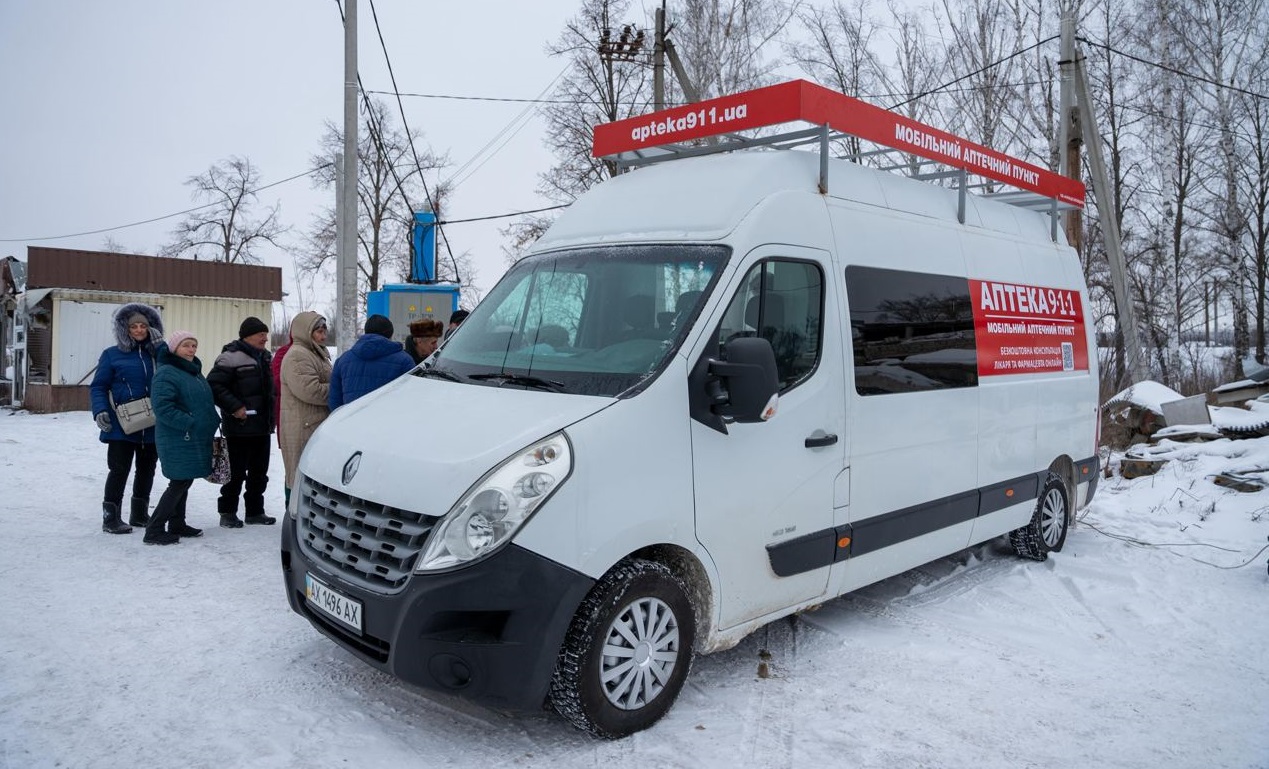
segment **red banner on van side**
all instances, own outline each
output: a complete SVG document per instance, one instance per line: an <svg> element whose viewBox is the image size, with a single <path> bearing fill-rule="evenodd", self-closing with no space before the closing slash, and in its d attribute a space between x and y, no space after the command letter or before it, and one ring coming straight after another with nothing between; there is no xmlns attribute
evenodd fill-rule
<svg viewBox="0 0 1269 769"><path fill-rule="evenodd" d="M932 160L1083 208L1086 191L1082 183L824 87L802 80L797 80L600 125L594 128L593 155L598 157L799 120L822 126Z"/></svg>
<svg viewBox="0 0 1269 769"><path fill-rule="evenodd" d="M1079 291L971 279L969 283L974 316L979 376L1089 370L1087 338Z"/></svg>

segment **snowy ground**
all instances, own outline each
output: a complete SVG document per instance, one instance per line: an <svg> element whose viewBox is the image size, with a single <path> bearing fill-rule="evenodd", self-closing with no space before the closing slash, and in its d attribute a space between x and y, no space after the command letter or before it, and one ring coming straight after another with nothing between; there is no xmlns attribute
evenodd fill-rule
<svg viewBox="0 0 1269 769"><path fill-rule="evenodd" d="M290 611L282 594L277 526L224 530L215 525L213 485L197 483L189 507L190 524L207 528L205 537L172 547L143 547L140 534L109 536L99 532L99 506L106 454L86 413L39 416L0 410L0 766L9 769L124 767L625 767L1139 767L1151 769L1269 767L1269 579L1266 574L1269 492L1242 494L1210 483L1216 470L1243 470L1269 477L1269 439L1174 446L1160 475L1134 480L1104 479L1098 498L1058 554L1045 563L1023 562L994 542L910 572L760 631L732 650L697 660L678 704L657 727L619 742L594 741L548 713L512 716L401 685L342 651ZM275 456L271 514L281 516L281 457ZM760 650L772 653L769 678L757 676Z"/></svg>

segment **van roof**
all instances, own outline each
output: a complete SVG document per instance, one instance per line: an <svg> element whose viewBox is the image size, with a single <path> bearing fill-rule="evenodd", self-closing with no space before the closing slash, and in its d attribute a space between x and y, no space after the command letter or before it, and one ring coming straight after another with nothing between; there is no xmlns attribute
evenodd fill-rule
<svg viewBox="0 0 1269 769"><path fill-rule="evenodd" d="M636 169L592 187L567 209L534 246L534 251L586 243L713 241L727 237L760 202L782 192L817 193L820 174L819 153L799 150L745 150L678 160ZM841 160L828 161L829 197L952 222L958 221L958 191ZM1013 235L1049 239L1048 216L971 194L966 202L965 224Z"/></svg>

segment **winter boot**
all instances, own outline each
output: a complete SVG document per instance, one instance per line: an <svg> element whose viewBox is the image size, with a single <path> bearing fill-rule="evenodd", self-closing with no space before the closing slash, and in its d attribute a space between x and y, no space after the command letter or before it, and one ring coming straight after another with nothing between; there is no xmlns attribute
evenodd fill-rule
<svg viewBox="0 0 1269 769"><path fill-rule="evenodd" d="M255 514L244 516L244 523L251 525L272 525L276 523L276 518L267 515L262 512Z"/></svg>
<svg viewBox="0 0 1269 769"><path fill-rule="evenodd" d="M220 516L219 524L221 527L234 529L243 527L243 522L239 519L235 513L230 513L226 514L222 513Z"/></svg>
<svg viewBox="0 0 1269 769"><path fill-rule="evenodd" d="M131 526L138 527L144 527L148 525L150 518L148 514L148 510L149 502L148 498L136 497L131 497L131 508L128 522Z"/></svg>
<svg viewBox="0 0 1269 769"><path fill-rule="evenodd" d="M187 497L182 497L181 501L174 515L168 522L167 527L167 531L180 537L187 538L199 537L203 535L203 530L190 526L186 522L186 505Z"/></svg>
<svg viewBox="0 0 1269 769"><path fill-rule="evenodd" d="M164 507L164 501L167 497L166 493L161 499L145 529L144 544L166 545L179 543L179 535L166 531L167 524L175 518L175 511L169 507Z"/></svg>
<svg viewBox="0 0 1269 769"><path fill-rule="evenodd" d="M114 534L126 534L132 532L132 527L122 521L118 503L103 502L103 517L102 528L103 532Z"/></svg>
<svg viewBox="0 0 1269 769"><path fill-rule="evenodd" d="M185 520L170 522L168 531L184 538L202 537L204 530L187 525Z"/></svg>

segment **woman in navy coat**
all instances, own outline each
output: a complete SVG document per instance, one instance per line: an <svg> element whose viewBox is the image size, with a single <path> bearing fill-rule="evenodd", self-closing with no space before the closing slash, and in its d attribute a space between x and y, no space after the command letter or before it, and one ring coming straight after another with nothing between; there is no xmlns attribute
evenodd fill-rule
<svg viewBox="0 0 1269 769"><path fill-rule="evenodd" d="M90 389L92 412L103 443L107 444L108 472L103 499L102 530L113 534L131 533L133 526L144 526L149 522L148 507L158 455L156 451L154 429L149 428L130 434L124 433L111 405L111 398L116 405L149 396L151 383L156 370L155 353L164 333L161 318L155 308L139 303L128 303L118 309L113 316L113 331L116 344L102 351ZM121 518L123 495L135 459L135 468L128 525Z"/></svg>
<svg viewBox="0 0 1269 769"><path fill-rule="evenodd" d="M156 418L156 441L163 474L170 482L163 494L146 529L145 544L176 544L181 537L199 537L203 531L188 525L185 521L188 492L195 479L207 477L212 469L212 441L220 422L211 389L202 373L202 363L196 356L198 341L189 331L173 331L158 352L159 367L152 385L152 397Z"/></svg>

